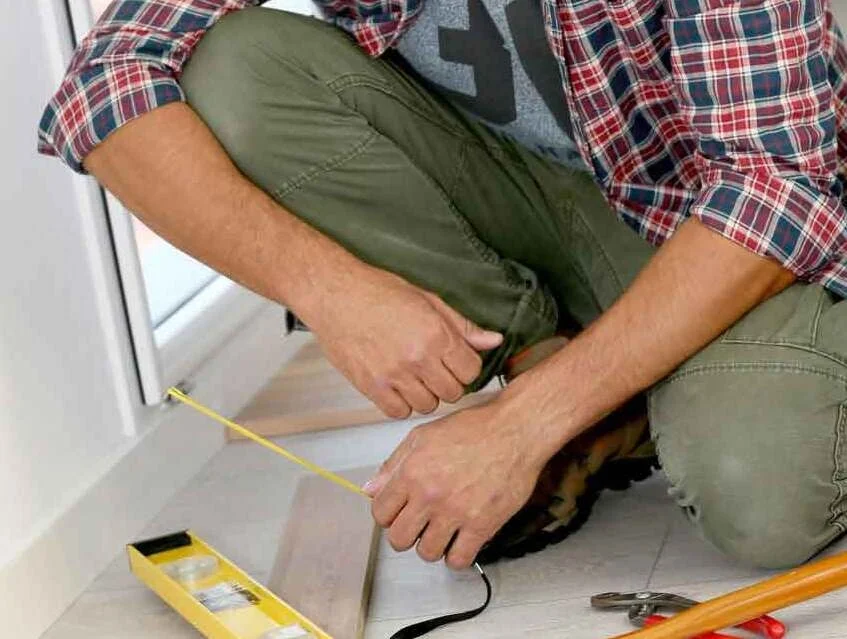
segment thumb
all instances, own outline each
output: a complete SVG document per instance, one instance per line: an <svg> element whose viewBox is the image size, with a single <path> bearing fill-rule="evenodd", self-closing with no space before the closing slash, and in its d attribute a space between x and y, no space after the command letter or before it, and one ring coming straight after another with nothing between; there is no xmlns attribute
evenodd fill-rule
<svg viewBox="0 0 847 639"><path fill-rule="evenodd" d="M456 311L437 296L429 292L425 292L426 297L435 308L457 331L471 347L478 351L485 351L493 349L501 345L503 341L503 335L499 332L483 329L473 322Z"/></svg>
<svg viewBox="0 0 847 639"><path fill-rule="evenodd" d="M362 489L369 497L373 498L379 494L391 478L393 474L402 461L406 458L411 449L411 440L415 431L411 431L397 447L387 460L385 460L375 475L369 480L363 484Z"/></svg>
<svg viewBox="0 0 847 639"><path fill-rule="evenodd" d="M478 326L469 320L466 320L466 325L464 329L464 336L467 342L477 351L484 351L491 350L500 346L503 342L503 335L500 333L483 329Z"/></svg>

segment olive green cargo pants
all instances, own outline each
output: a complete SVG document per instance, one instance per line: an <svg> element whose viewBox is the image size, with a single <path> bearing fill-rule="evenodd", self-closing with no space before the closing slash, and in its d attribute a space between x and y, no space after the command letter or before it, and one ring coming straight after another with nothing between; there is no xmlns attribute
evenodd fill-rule
<svg viewBox="0 0 847 639"><path fill-rule="evenodd" d="M267 9L248 9L226 18L203 39L181 79L188 98L243 172L287 208L367 261L441 295L450 305L482 325L505 332L505 345L486 358L481 384L496 373L510 354L555 332L565 316L586 325L616 301L654 251L615 217L590 178L539 158L468 119L426 89L394 59L370 60L339 30L314 20ZM738 560L764 567L786 567L808 559L847 529L847 304L818 287L798 284L758 308L649 392L651 428L674 496L707 538Z"/></svg>

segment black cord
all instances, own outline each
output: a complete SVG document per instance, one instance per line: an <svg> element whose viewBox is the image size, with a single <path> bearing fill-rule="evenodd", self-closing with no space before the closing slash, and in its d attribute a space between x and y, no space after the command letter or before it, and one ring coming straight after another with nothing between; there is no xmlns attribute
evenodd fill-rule
<svg viewBox="0 0 847 639"><path fill-rule="evenodd" d="M442 626L471 619L477 616L487 609L492 597L492 587L489 579L481 566L475 562L474 567L478 572L484 582L486 589L486 598L484 603L480 606L468 611L441 616L413 624L401 629L392 635L389 639L414 639L422 636Z"/></svg>

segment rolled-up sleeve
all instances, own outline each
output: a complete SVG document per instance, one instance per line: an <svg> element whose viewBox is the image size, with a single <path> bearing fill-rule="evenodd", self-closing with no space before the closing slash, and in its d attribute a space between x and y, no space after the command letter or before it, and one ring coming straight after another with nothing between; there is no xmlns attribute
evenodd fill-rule
<svg viewBox="0 0 847 639"><path fill-rule="evenodd" d="M352 35L360 47L370 56L380 56L396 44L415 22L422 10L423 0L315 0L325 19Z"/></svg>
<svg viewBox="0 0 847 639"><path fill-rule="evenodd" d="M698 164L703 188L690 212L708 227L757 254L771 257L805 280L819 270L844 257L847 247L847 213L842 202L843 186L839 178L835 105L826 54L831 36L824 5L820 0L670 0L668 27L672 42L672 67L680 103L698 140Z"/></svg>
<svg viewBox="0 0 847 639"><path fill-rule="evenodd" d="M177 78L196 45L208 29L226 14L248 6L262 4L265 0L115 0L107 9L92 30L77 47L63 81L45 109L40 122L38 149L41 153L60 157L75 171L84 172L82 160L110 134L123 125L156 108L172 102L185 100Z"/></svg>

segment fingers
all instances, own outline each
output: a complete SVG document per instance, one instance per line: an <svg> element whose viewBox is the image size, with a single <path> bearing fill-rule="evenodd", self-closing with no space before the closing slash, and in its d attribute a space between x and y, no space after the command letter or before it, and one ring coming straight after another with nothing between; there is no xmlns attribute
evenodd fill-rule
<svg viewBox="0 0 847 639"><path fill-rule="evenodd" d="M392 489L392 485L390 481L386 487L377 492L371 507L372 515L377 524L384 528L388 528L392 526L395 520L407 504L407 494L398 490Z"/></svg>
<svg viewBox="0 0 847 639"><path fill-rule="evenodd" d="M444 364L461 384L467 385L473 382L480 374L482 367L482 361L479 355L465 344L462 343L444 355L443 360Z"/></svg>
<svg viewBox="0 0 847 639"><path fill-rule="evenodd" d="M432 368L421 373L421 378L423 382L433 394L442 400L449 403L453 403L457 401L463 396L464 392L463 382L460 381L449 368L445 360L441 365L437 365Z"/></svg>
<svg viewBox="0 0 847 639"><path fill-rule="evenodd" d="M502 344L503 337L499 332L484 330L460 314L434 294L428 292L424 293L433 306L456 332L460 338L441 358L447 370L463 385L471 384L479 375L482 367L482 361L477 351L483 351L492 349Z"/></svg>
<svg viewBox="0 0 847 639"><path fill-rule="evenodd" d="M395 385L395 387L405 402L415 411L422 414L428 414L434 411L438 406L439 400L427 386L419 380L410 376Z"/></svg>
<svg viewBox="0 0 847 639"><path fill-rule="evenodd" d="M428 518L428 514L425 509L407 504L397 516L392 524L388 533L388 540L393 549L398 552L403 552L413 547L427 526Z"/></svg>
<svg viewBox="0 0 847 639"><path fill-rule="evenodd" d="M368 395L369 399L388 417L399 420L408 418L413 410L408 402L392 387L385 385L380 385Z"/></svg>
<svg viewBox="0 0 847 639"><path fill-rule="evenodd" d="M482 547L488 539L487 537L464 527L459 533L447 552L446 562L449 567L455 570L461 570L470 567L474 562L477 555Z"/></svg>
<svg viewBox="0 0 847 639"><path fill-rule="evenodd" d="M363 485L363 490L372 498L379 496L385 486L389 483L398 467L405 459L414 447L414 443L417 436L417 429L412 429L383 463L374 477ZM406 502L405 495L402 501L401 508Z"/></svg>
<svg viewBox="0 0 847 639"><path fill-rule="evenodd" d="M490 350L500 345L504 338L500 333L483 329L453 309L436 295L425 290L424 294L430 302L472 348L478 351Z"/></svg>
<svg viewBox="0 0 847 639"><path fill-rule="evenodd" d="M445 554L445 552L456 534L457 528L457 523L446 520L440 519L435 521L430 521L426 528L420 536L417 547L417 553L424 561L431 562L439 561Z"/></svg>

